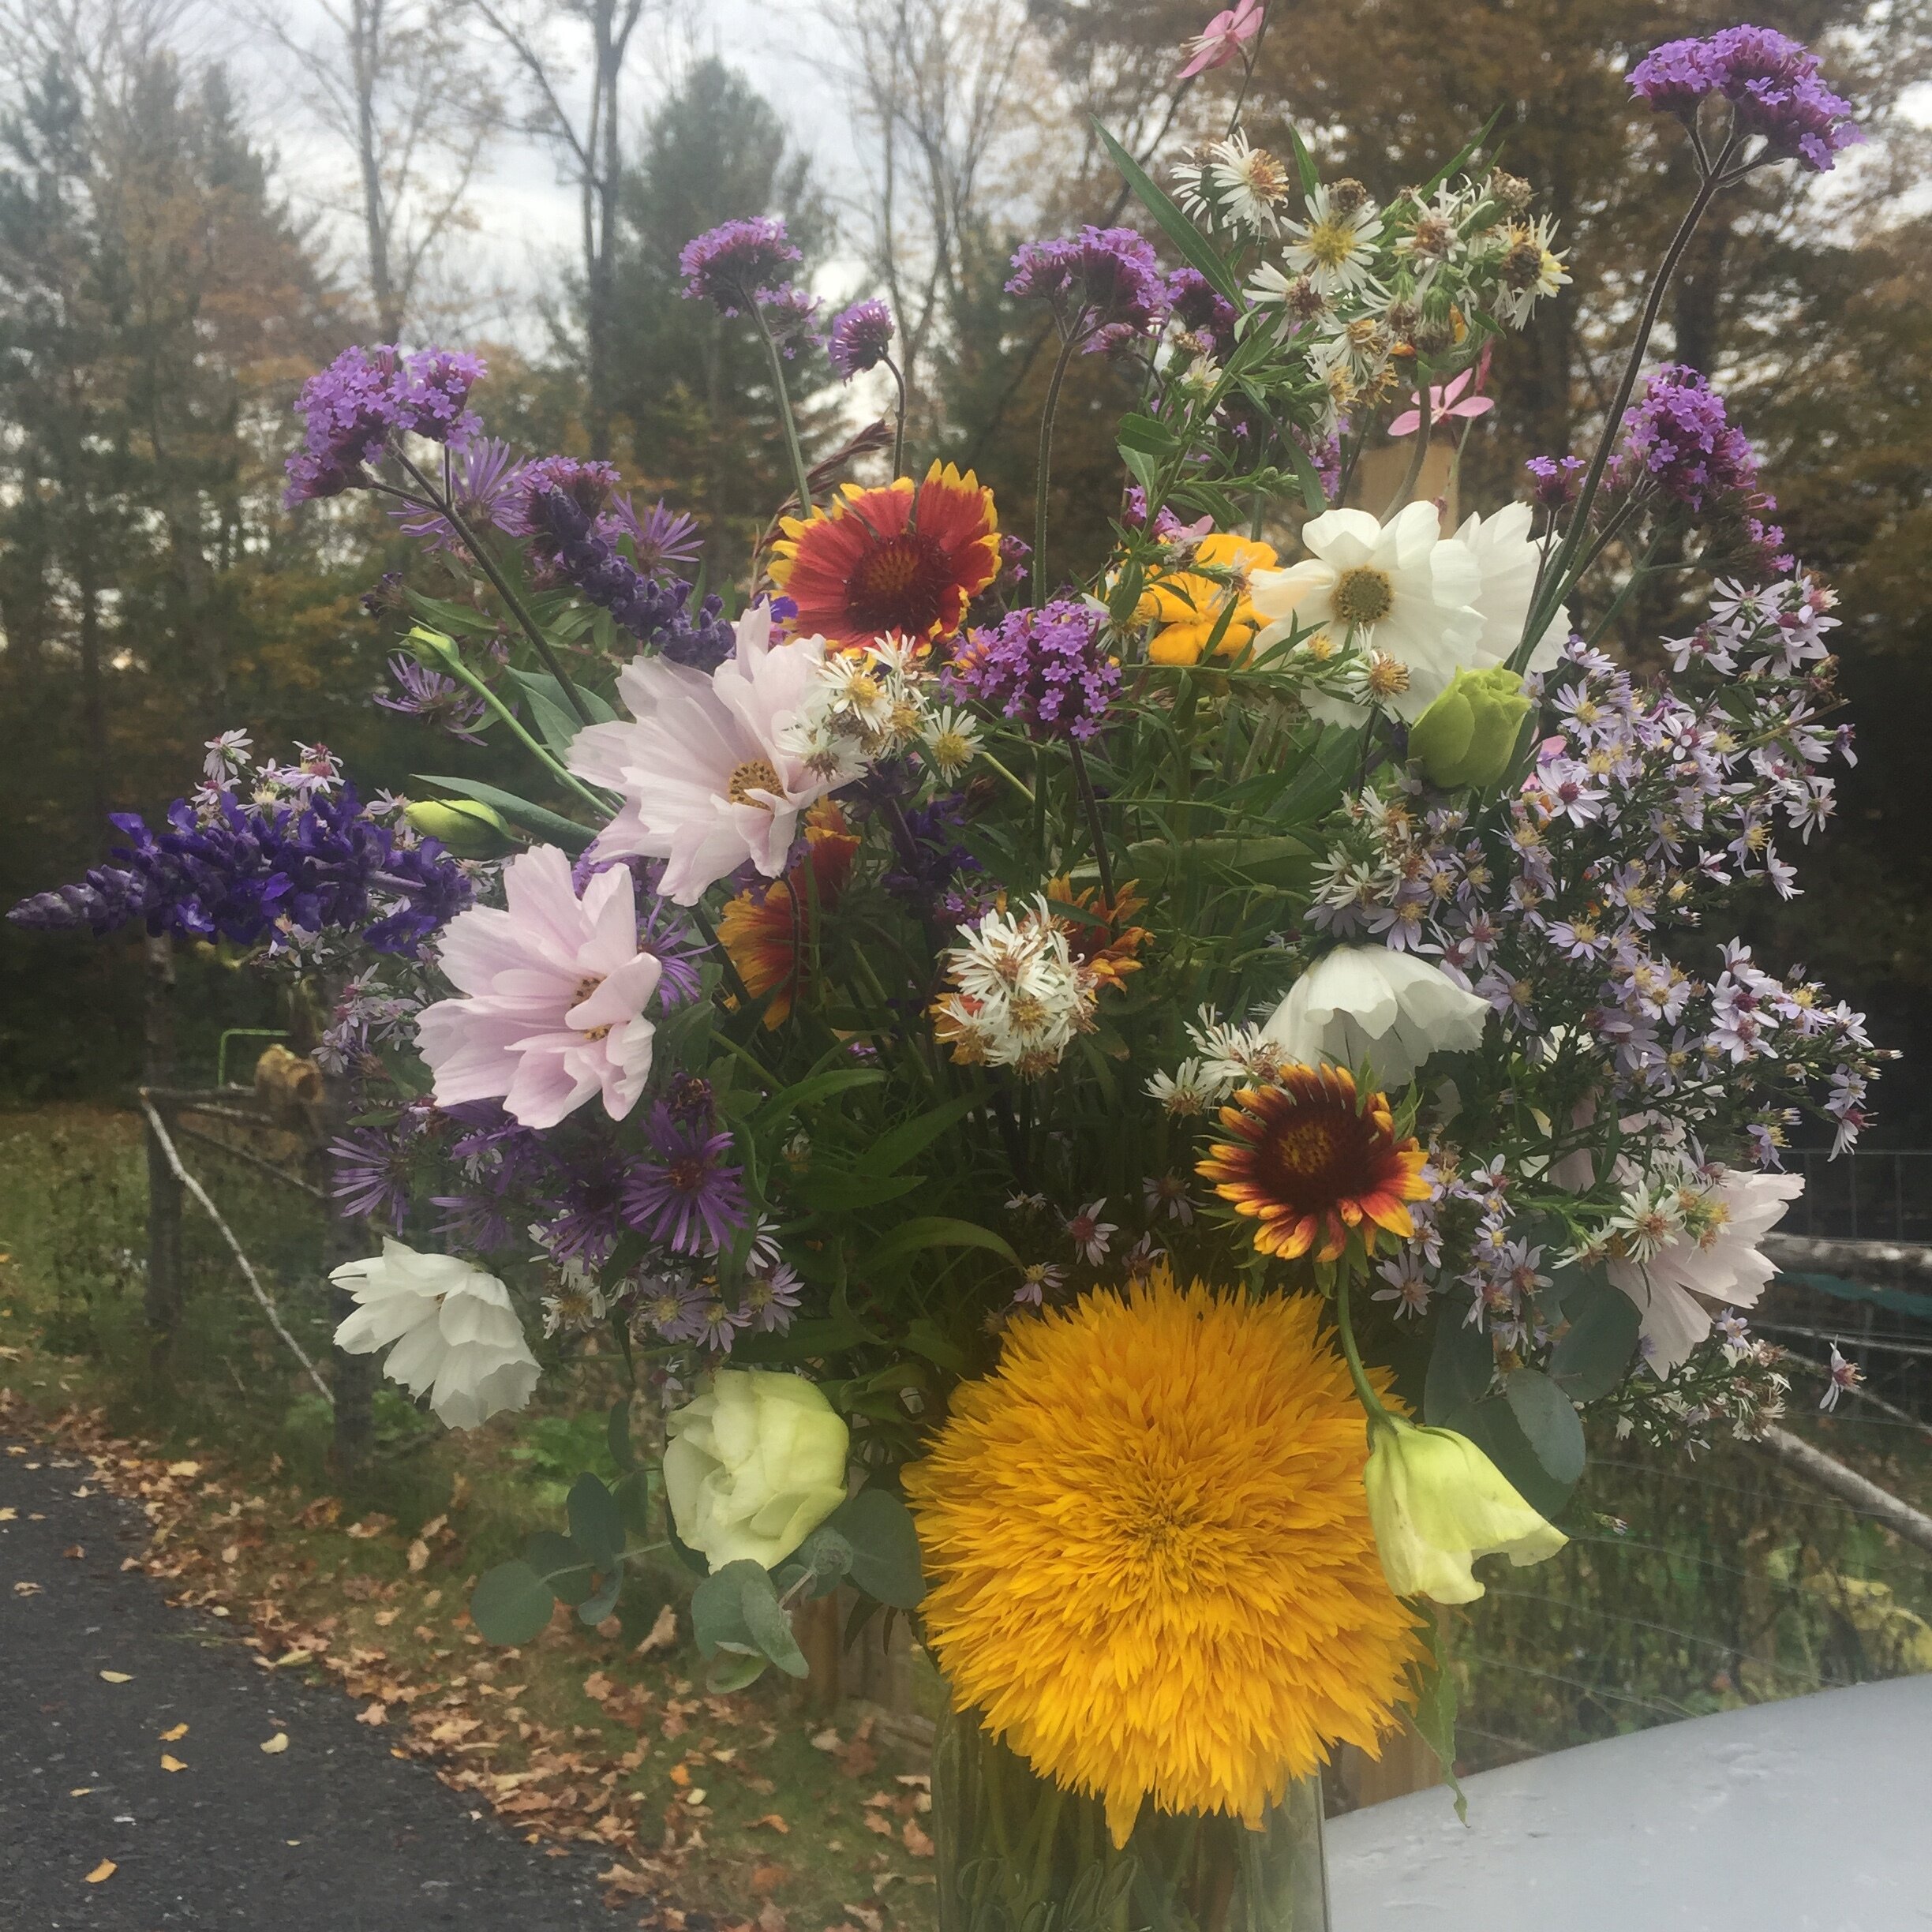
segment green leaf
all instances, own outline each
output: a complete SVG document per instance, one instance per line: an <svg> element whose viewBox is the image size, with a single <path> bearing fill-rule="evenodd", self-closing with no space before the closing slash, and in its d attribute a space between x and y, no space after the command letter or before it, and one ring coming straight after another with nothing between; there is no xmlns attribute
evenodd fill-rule
<svg viewBox="0 0 1932 1932"><path fill-rule="evenodd" d="M925 1585L915 1527L904 1501L891 1490L874 1485L863 1490L836 1510L824 1526L835 1530L852 1545L851 1579L857 1587L884 1603L902 1610L915 1608L924 1596Z"/></svg>
<svg viewBox="0 0 1932 1932"><path fill-rule="evenodd" d="M409 590L405 592L410 608L418 616L446 631L478 635L493 635L498 628L496 623L477 611Z"/></svg>
<svg viewBox="0 0 1932 1932"><path fill-rule="evenodd" d="M1130 414L1121 418L1117 427L1117 436L1121 446L1163 459L1177 453L1181 447L1180 439L1169 427L1154 418L1140 414Z"/></svg>
<svg viewBox="0 0 1932 1932"><path fill-rule="evenodd" d="M810 1594L815 1599L828 1594L842 1582L852 1569L853 1551L850 1542L834 1529L822 1524L810 1533L773 1579L789 1589L794 1579L810 1573L814 1582Z"/></svg>
<svg viewBox="0 0 1932 1932"><path fill-rule="evenodd" d="M612 1406L606 1427L606 1443L613 1463L620 1471L629 1472L637 1466L631 1438L631 1404L628 1396L621 1398Z"/></svg>
<svg viewBox="0 0 1932 1932"><path fill-rule="evenodd" d="M1309 822L1325 816L1333 807L1353 777L1361 758L1362 736L1361 729L1324 725L1268 814L1276 825L1287 826Z"/></svg>
<svg viewBox="0 0 1932 1932"><path fill-rule="evenodd" d="M954 1374L964 1375L970 1366L965 1354L938 1327L930 1317L922 1316L912 1320L906 1334L906 1345L917 1354Z"/></svg>
<svg viewBox="0 0 1932 1932"><path fill-rule="evenodd" d="M816 1163L796 1182L794 1190L801 1203L816 1212L837 1212L875 1205L903 1196L924 1185L923 1176L896 1176L837 1169Z"/></svg>
<svg viewBox="0 0 1932 1932"><path fill-rule="evenodd" d="M761 1655L750 1653L727 1651L721 1653L708 1672L705 1680L706 1690L713 1695L724 1695L747 1688L764 1674L769 1665L768 1660Z"/></svg>
<svg viewBox="0 0 1932 1932"><path fill-rule="evenodd" d="M567 1507L572 1540L590 1556L598 1570L608 1572L620 1567L625 1541L621 1517L617 1502L601 1478L587 1471L578 1477L568 1493Z"/></svg>
<svg viewBox="0 0 1932 1932"><path fill-rule="evenodd" d="M1542 1371L1525 1367L1513 1371L1504 1380L1504 1398L1541 1467L1555 1482L1569 1487L1581 1477L1587 1457L1582 1425L1571 1398Z"/></svg>
<svg viewBox="0 0 1932 1932"><path fill-rule="evenodd" d="M1425 1385L1424 1416L1431 1425L1458 1427L1447 1418L1475 1406L1488 1391L1494 1376L1494 1350L1488 1335L1460 1318L1457 1309L1445 1305L1440 1316Z"/></svg>
<svg viewBox="0 0 1932 1932"><path fill-rule="evenodd" d="M1465 1435L1482 1451L1527 1503L1545 1518L1554 1519L1567 1505L1574 1485L1555 1480L1543 1466L1508 1402L1500 1395L1442 1418L1440 1425Z"/></svg>
<svg viewBox="0 0 1932 1932"><path fill-rule="evenodd" d="M1170 197L1158 187L1123 147L1096 119L1094 125L1102 142L1133 192L1150 211L1183 257L1239 311L1245 307L1239 285L1224 260Z"/></svg>
<svg viewBox="0 0 1932 1932"><path fill-rule="evenodd" d="M593 1627L613 1612L621 1593L624 1574L620 1567L611 1571L597 1592L578 1606L577 1613L581 1623L587 1627Z"/></svg>
<svg viewBox="0 0 1932 1932"><path fill-rule="evenodd" d="M993 1252L1018 1266L1018 1259L1010 1245L998 1234L976 1223L945 1217L921 1217L904 1222L870 1252L861 1264L860 1273L878 1271L913 1253L935 1247L977 1248Z"/></svg>
<svg viewBox="0 0 1932 1932"><path fill-rule="evenodd" d="M1563 1303L1570 1326L1552 1348L1547 1369L1551 1380L1572 1401L1590 1402L1608 1395L1622 1380L1637 1348L1642 1317L1634 1301L1599 1276L1586 1276L1567 1290Z"/></svg>
<svg viewBox="0 0 1932 1932"><path fill-rule="evenodd" d="M1311 193L1319 185L1319 175L1311 155L1295 125L1290 121L1288 129L1301 186L1305 197Z"/></svg>
<svg viewBox="0 0 1932 1932"><path fill-rule="evenodd" d="M691 1609L694 1632L701 1652L709 1659L722 1649L751 1652L774 1663L793 1677L805 1677L809 1668L792 1635L788 1616L778 1602L772 1578L763 1567L746 1558L731 1562L706 1579L692 1596Z"/></svg>
<svg viewBox="0 0 1932 1932"><path fill-rule="evenodd" d="M1293 435L1284 431L1279 440L1286 449L1301 492L1304 505L1312 516L1324 513L1328 507L1324 488L1309 455Z"/></svg>
<svg viewBox="0 0 1932 1932"><path fill-rule="evenodd" d="M1447 1654L1447 1634L1432 1619L1421 1626L1419 1633L1428 1654L1428 1661L1417 1672L1419 1692L1413 1720L1416 1728L1437 1759L1446 1780L1452 1792L1458 1818L1467 1823L1467 1798L1455 1771L1458 1687Z"/></svg>
<svg viewBox="0 0 1932 1932"><path fill-rule="evenodd" d="M862 1171L882 1175L890 1174L919 1154L947 1130L986 1101L983 1091L975 1090L902 1123L878 1137L859 1158Z"/></svg>
<svg viewBox="0 0 1932 1932"><path fill-rule="evenodd" d="M771 1577L761 1567L750 1564L740 1585L745 1623L758 1650L789 1676L801 1679L809 1676L809 1666L794 1637L788 1615L780 1603Z"/></svg>
<svg viewBox="0 0 1932 1932"><path fill-rule="evenodd" d="M541 697L557 710L571 718L573 732L579 728L560 682L549 672L524 671L509 666L507 673L534 697ZM577 692L593 723L615 722L618 715L608 702L595 691L578 684Z"/></svg>
<svg viewBox="0 0 1932 1932"><path fill-rule="evenodd" d="M573 1605L580 1604L592 1594L594 1563L590 1554L568 1537L552 1530L533 1532L526 1544L525 1559L557 1599Z"/></svg>
<svg viewBox="0 0 1932 1932"><path fill-rule="evenodd" d="M550 1587L529 1563L515 1559L485 1572L470 1597L470 1615L478 1632L490 1643L515 1646L531 1641L548 1626L555 1601Z"/></svg>
<svg viewBox="0 0 1932 1932"><path fill-rule="evenodd" d="M754 1114L749 1125L756 1133L767 1133L799 1109L817 1103L854 1088L882 1084L886 1076L878 1069L842 1067L814 1074L772 1095Z"/></svg>
<svg viewBox="0 0 1932 1932"><path fill-rule="evenodd" d="M550 750L561 760L565 757L581 724L574 713L541 689L526 689L526 696L539 734ZM513 676L524 675L511 672Z"/></svg>
<svg viewBox="0 0 1932 1932"><path fill-rule="evenodd" d="M1118 446L1122 462L1146 495L1150 504L1156 503L1159 494L1159 466L1156 460L1146 453L1131 448L1124 443Z"/></svg>
<svg viewBox="0 0 1932 1932"><path fill-rule="evenodd" d="M481 781L429 774L414 774L421 781L494 807L511 820L574 852L588 845L595 834L589 829L554 811Z"/></svg>

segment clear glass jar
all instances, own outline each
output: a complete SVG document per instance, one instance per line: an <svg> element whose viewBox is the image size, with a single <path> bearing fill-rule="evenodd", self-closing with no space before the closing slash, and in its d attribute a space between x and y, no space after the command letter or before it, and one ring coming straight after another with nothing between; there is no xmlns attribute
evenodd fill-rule
<svg viewBox="0 0 1932 1932"><path fill-rule="evenodd" d="M939 1932L1326 1932L1329 1922L1322 1843L1323 1799L1319 1776L1297 1783L1255 1831L1227 1816L1164 1814L1147 1807L1125 1848L1113 1847L1101 1804L1045 1780L967 1714L947 1711L938 1724L931 1775Z"/></svg>

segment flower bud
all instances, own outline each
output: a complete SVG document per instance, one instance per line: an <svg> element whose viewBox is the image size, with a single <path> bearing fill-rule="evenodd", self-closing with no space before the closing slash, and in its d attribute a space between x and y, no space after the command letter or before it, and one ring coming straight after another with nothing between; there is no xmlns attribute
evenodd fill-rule
<svg viewBox="0 0 1932 1932"><path fill-rule="evenodd" d="M663 1470L667 1500L680 1539L706 1556L714 1571L734 1560L749 1558L769 1569L783 1560L845 1500L848 1431L819 1388L799 1376L769 1371L725 1369L717 1372L707 1391L668 1417Z"/></svg>
<svg viewBox="0 0 1932 1932"><path fill-rule="evenodd" d="M492 859L515 848L517 843L508 822L492 808L476 800L451 799L416 802L406 806L403 815L410 826L424 836L434 838L459 858Z"/></svg>
<svg viewBox="0 0 1932 1932"><path fill-rule="evenodd" d="M1568 1540L1528 1504L1477 1444L1452 1430L1415 1425L1386 1413L1376 1420L1364 1482L1384 1572L1391 1589L1400 1597L1425 1596L1443 1604L1471 1601L1485 1593L1471 1567L1477 1556L1506 1552L1516 1567L1528 1566L1556 1553Z"/></svg>
<svg viewBox="0 0 1932 1932"><path fill-rule="evenodd" d="M1447 690L1431 704L1410 729L1408 743L1410 758L1420 763L1430 781L1442 789L1482 788L1499 781L1509 767L1530 706L1519 674L1503 666L1477 671L1458 668Z"/></svg>

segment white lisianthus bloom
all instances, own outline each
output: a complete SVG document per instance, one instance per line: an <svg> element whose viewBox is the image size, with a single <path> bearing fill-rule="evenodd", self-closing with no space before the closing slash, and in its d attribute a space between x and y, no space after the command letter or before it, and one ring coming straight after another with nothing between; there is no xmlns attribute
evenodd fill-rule
<svg viewBox="0 0 1932 1932"><path fill-rule="evenodd" d="M1464 545L1476 559L1482 580L1474 605L1484 623L1477 642L1475 668L1484 668L1507 663L1520 642L1536 586L1541 550L1530 537L1534 515L1528 504L1515 502L1486 519L1473 514L1458 530L1455 540ZM1556 665L1570 631L1569 611L1560 606L1543 631L1526 668L1531 672L1545 673Z"/></svg>
<svg viewBox="0 0 1932 1932"><path fill-rule="evenodd" d="M1724 1169L1713 1181L1692 1175L1676 1190L1673 1230L1646 1259L1612 1258L1607 1265L1608 1279L1638 1306L1644 1361L1661 1378L1667 1376L1712 1331L1712 1307L1749 1307L1755 1303L1777 1269L1756 1245L1804 1189L1803 1176Z"/></svg>
<svg viewBox="0 0 1932 1932"><path fill-rule="evenodd" d="M438 966L462 995L428 1006L417 1018L419 1050L433 1073L435 1099L442 1107L493 1098L526 1127L550 1128L596 1094L612 1119L624 1118L640 1098L652 1064L654 1025L643 1013L662 976L659 959L639 949L634 883L627 867L616 865L591 877L580 900L573 886L570 860L560 849L545 845L518 855L504 870L506 909L475 906L453 919L441 941Z"/></svg>
<svg viewBox="0 0 1932 1932"><path fill-rule="evenodd" d="M749 859L767 878L783 871L802 811L852 774L850 770L817 771L801 750L795 728L814 690L826 651L822 638L796 638L773 646L769 605L758 603L737 620L736 653L710 676L657 657L638 657L619 675L618 691L632 719L586 727L573 739L566 762L576 776L621 795L624 803L592 848L601 856L638 856L665 859L661 892L679 904L695 904L707 888Z"/></svg>
<svg viewBox="0 0 1932 1932"><path fill-rule="evenodd" d="M429 1394L432 1411L450 1428L474 1428L496 1413L523 1407L536 1385L540 1371L503 1282L455 1256L421 1253L389 1237L380 1256L344 1264L333 1271L330 1279L353 1295L358 1307L335 1331L335 1345L350 1354L375 1353L394 1343L384 1368L386 1375L416 1395Z"/></svg>
<svg viewBox="0 0 1932 1932"><path fill-rule="evenodd" d="M1433 1052L1470 1050L1480 1043L1490 1010L1487 1001L1457 985L1429 961L1378 945L1343 945L1325 954L1301 977L1261 1030L1291 1061L1316 1067L1326 1061L1354 1070L1371 1064L1377 1083L1391 1088L1406 1085Z"/></svg>
<svg viewBox="0 0 1932 1932"><path fill-rule="evenodd" d="M845 1500L848 1430L820 1389L799 1376L769 1371L725 1369L715 1374L707 1391L667 1418L663 1470L667 1498L680 1540L705 1556L713 1569L747 1558L769 1569L793 1552Z"/></svg>
<svg viewBox="0 0 1932 1932"><path fill-rule="evenodd" d="M1333 646L1352 642L1376 653L1381 670L1376 695L1386 708L1411 723L1447 688L1458 668L1474 667L1485 623L1475 605L1483 585L1481 568L1465 544L1440 537L1440 514L1432 502L1410 504L1386 526L1361 510L1335 509L1309 521L1301 534L1309 557L1284 570L1254 571L1249 586L1254 609L1268 622L1255 640L1260 650L1299 630L1325 631ZM1310 689L1304 695L1311 713L1327 721L1354 724L1368 716L1368 707Z"/></svg>
<svg viewBox="0 0 1932 1932"><path fill-rule="evenodd" d="M1483 1555L1507 1553L1513 1565L1523 1567L1554 1555L1568 1540L1530 1506L1476 1443L1455 1431L1417 1425L1386 1413L1376 1420L1364 1481L1373 1527L1387 1580L1398 1597L1425 1596L1445 1604L1471 1601L1484 1594L1484 1586L1473 1577L1473 1561Z"/></svg>

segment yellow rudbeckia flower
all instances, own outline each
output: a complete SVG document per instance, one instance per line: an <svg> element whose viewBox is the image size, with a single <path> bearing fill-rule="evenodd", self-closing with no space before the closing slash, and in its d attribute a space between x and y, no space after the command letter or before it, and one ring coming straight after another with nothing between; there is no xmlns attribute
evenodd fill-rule
<svg viewBox="0 0 1932 1932"><path fill-rule="evenodd" d="M1245 654L1263 621L1249 602L1245 579L1254 570L1276 568L1279 559L1271 545L1227 533L1213 533L1202 539L1194 552L1194 562L1239 571L1242 580L1235 585L1188 569L1156 578L1144 592L1135 612L1137 621L1159 626L1148 646L1150 660L1162 665L1190 665L1200 661L1230 602L1234 608L1215 649L1217 657L1237 659Z"/></svg>

